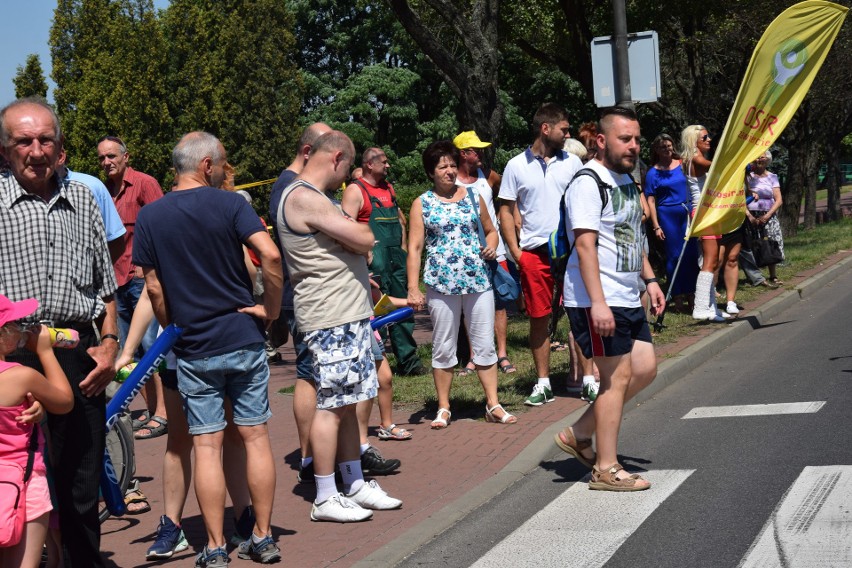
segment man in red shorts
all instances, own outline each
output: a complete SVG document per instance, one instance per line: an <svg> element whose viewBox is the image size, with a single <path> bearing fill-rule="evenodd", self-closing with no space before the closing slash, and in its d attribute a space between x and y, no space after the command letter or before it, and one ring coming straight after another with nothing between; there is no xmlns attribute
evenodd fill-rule
<svg viewBox="0 0 852 568"><path fill-rule="evenodd" d="M583 164L576 156L567 153L562 149L566 138L570 138L568 118L565 110L552 103L544 103L533 117L533 131L536 137L531 146L510 160L505 168L499 194L501 230L507 249L520 269L521 284L530 321L529 340L538 379L531 394L524 402L529 406L539 406L554 400L550 379L550 345L548 325L552 309L551 304L555 282L551 273L547 243L551 233L558 227L560 202L569 183ZM514 213L516 206L521 218L520 235L515 230Z"/></svg>

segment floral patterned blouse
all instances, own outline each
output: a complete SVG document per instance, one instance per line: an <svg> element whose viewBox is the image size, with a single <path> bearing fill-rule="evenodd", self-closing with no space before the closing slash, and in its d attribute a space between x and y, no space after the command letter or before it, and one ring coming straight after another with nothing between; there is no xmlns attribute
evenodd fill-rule
<svg viewBox="0 0 852 568"><path fill-rule="evenodd" d="M458 295L484 292L491 289L488 270L484 260L479 256L480 244L476 219L472 204L467 196L458 202L444 202L433 191L429 190L421 196L425 236L426 258L424 270L424 283L441 294Z"/></svg>

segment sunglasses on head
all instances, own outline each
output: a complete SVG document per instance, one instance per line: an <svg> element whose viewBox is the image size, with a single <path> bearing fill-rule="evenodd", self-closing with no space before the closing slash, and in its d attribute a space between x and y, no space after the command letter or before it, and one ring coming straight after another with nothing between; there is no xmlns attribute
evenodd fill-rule
<svg viewBox="0 0 852 568"><path fill-rule="evenodd" d="M116 136L108 135L100 138L97 142L99 144L104 141L108 141L116 143L120 145L121 146L125 146L124 142L118 137Z"/></svg>

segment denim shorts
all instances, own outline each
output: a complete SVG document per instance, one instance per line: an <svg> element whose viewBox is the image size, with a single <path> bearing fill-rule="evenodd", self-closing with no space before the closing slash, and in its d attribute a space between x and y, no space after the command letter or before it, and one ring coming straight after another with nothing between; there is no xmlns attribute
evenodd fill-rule
<svg viewBox="0 0 852 568"><path fill-rule="evenodd" d="M385 351L384 347L376 337L376 335L373 331L370 336L371 344L371 351L374 361L380 361L384 359L384 355Z"/></svg>
<svg viewBox="0 0 852 568"><path fill-rule="evenodd" d="M293 344L296 355L296 377L301 379L314 380L312 364L311 363L311 354L305 342L305 334L300 332L296 322L294 310L284 310Z"/></svg>
<svg viewBox="0 0 852 568"><path fill-rule="evenodd" d="M375 364L370 343L371 330L369 318L329 328L312 331L305 334L305 340L312 357L313 374L316 378L317 390L317 409L338 408L374 398L377 394L378 383Z"/></svg>
<svg viewBox="0 0 852 568"><path fill-rule="evenodd" d="M190 360L178 359L178 387L184 403L190 434L195 435L218 432L226 427L224 400L225 395L231 400L234 413L234 424L242 426L253 426L266 423L272 415L269 405L268 386L270 373L263 343L255 343L227 353Z"/></svg>

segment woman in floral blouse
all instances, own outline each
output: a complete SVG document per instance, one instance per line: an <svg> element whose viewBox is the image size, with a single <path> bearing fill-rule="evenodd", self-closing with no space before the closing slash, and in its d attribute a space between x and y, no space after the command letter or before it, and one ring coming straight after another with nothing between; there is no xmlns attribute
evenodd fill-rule
<svg viewBox="0 0 852 568"><path fill-rule="evenodd" d="M458 363L456 347L460 316L464 313L477 373L486 395L486 421L512 424L518 420L502 408L497 397L497 357L494 340L494 297L491 288L489 269L485 261L495 259L498 237L483 201L479 197L475 208L465 188L456 185L458 151L450 140L433 142L423 153L424 170L435 186L414 200L411 208L408 235L408 304L417 310L428 306L433 326L433 344L432 365L439 409L431 425L434 430L448 427L451 417L449 396L453 378L453 369ZM420 259L425 245L426 255L423 280L426 286L426 296L419 290ZM484 229L487 246L481 246L478 234L477 215Z"/></svg>

